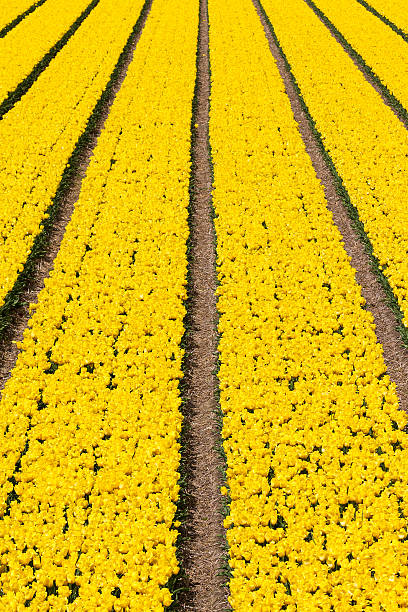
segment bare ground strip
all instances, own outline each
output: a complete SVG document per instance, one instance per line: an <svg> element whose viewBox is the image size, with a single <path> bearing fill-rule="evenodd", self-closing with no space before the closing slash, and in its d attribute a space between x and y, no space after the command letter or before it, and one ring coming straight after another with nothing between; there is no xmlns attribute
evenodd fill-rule
<svg viewBox="0 0 408 612"><path fill-rule="evenodd" d="M88 126L78 142L62 178L52 205L52 211L34 245L25 268L18 280L4 321L7 325L0 339L0 390L2 390L14 367L19 353L16 343L21 341L30 317L29 304L37 302L39 292L43 289L45 280L53 269L54 260L59 250L67 225L71 219L84 177L99 136L103 128L116 95L125 77L135 49L145 25L153 0L146 0L138 20L124 48L109 82L94 110L88 122Z"/></svg>
<svg viewBox="0 0 408 612"><path fill-rule="evenodd" d="M335 176L324 155L295 86L284 56L276 41L266 18L259 0L253 0L264 29L272 54L282 77L295 119L316 173L324 188L328 206L333 216L333 221L341 232L346 252L351 258L351 263L356 272L356 280L361 286L362 294L366 301L366 307L374 316L378 341L382 344L387 372L391 380L395 383L401 408L408 412L408 348L404 345L400 330L400 322L390 304L389 298L379 279L378 274L353 222L350 217L345 203L338 189Z"/></svg>
<svg viewBox="0 0 408 612"><path fill-rule="evenodd" d="M209 53L209 32L207 0L200 0L200 19L198 39L196 84L192 123L192 171L190 187L190 230L189 283L184 384L184 463L186 514L181 530L180 559L184 572L184 590L178 600L178 609L182 611L219 612L228 609L227 590L222 574L225 552L223 542L225 538L222 509L221 487L223 462L217 449L220 442L220 427L217 412L217 323L218 319L215 292L217 283L216 274L216 253L211 194L212 176L209 142L209 108L210 86Z"/></svg>

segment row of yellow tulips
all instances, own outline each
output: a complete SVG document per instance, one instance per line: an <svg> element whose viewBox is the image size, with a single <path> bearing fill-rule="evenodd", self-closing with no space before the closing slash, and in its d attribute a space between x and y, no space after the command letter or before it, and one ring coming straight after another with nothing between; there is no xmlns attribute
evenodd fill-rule
<svg viewBox="0 0 408 612"><path fill-rule="evenodd" d="M40 296L22 343L22 350L0 403L1 424L7 442L3 444L0 465L3 477L4 518L0 523L1 540L0 609L21 610L26 603L36 610L161 610L172 602L167 580L177 573L175 509L178 498L179 438L181 423L179 380L181 376L183 321L186 292L191 110L194 89L198 12L197 0L155 0L124 82L116 98L96 148L52 272ZM125 6L109 0L114 12ZM21 455L21 461L13 477L13 465Z"/></svg>
<svg viewBox="0 0 408 612"><path fill-rule="evenodd" d="M368 4L380 14L389 20L399 28L406 34L408 34L408 17L406 4L405 0L369 0Z"/></svg>
<svg viewBox="0 0 408 612"><path fill-rule="evenodd" d="M327 209L323 189L317 179L294 120L289 101L256 12L250 0L209 1L211 82L210 140L214 169L214 201L218 251L220 359L219 374L227 485L223 492L230 497L230 511L225 520L232 576L230 582L232 609L238 611L311 610L394 610L397 605L407 605L407 504L403 494L407 487L408 439L402 430L408 418L399 411L395 388L386 374L381 348L376 340L372 315L363 308L364 302L338 232ZM286 19L287 36L297 41L296 29L303 20L294 18L292 2L267 1L271 19ZM314 35L302 39L298 63L313 64Z"/></svg>
<svg viewBox="0 0 408 612"><path fill-rule="evenodd" d="M0 307L4 302L6 295L13 287L24 265L54 197L64 171L76 144L87 124L89 118L109 79L121 52L137 21L143 4L143 0L101 0L75 34L42 74L28 92L0 122L0 181L2 186L0 201Z"/></svg>
<svg viewBox="0 0 408 612"><path fill-rule="evenodd" d="M6 97L8 93L16 89L19 83L32 71L34 67L50 49L63 35L87 6L91 0L73 0L61 3L61 0L49 0L24 19L18 26L8 33L6 37L0 40L0 102Z"/></svg>
<svg viewBox="0 0 408 612"><path fill-rule="evenodd" d="M13 20L17 18L34 4L34 0L8 0L7 2L3 2L0 8L0 30L1 30L10 24Z"/></svg>
<svg viewBox="0 0 408 612"><path fill-rule="evenodd" d="M379 263L393 290L404 316L402 321L408 327L408 214L405 203L408 192L408 133L390 108L385 105L380 97L328 30L310 8L301 0L288 0L284 8L278 0L265 0L262 4L272 24L310 113L348 193L352 204L358 212ZM382 29L387 27L379 21Z"/></svg>
<svg viewBox="0 0 408 612"><path fill-rule="evenodd" d="M379 19L354 0L343 0L341 5L333 0L313 0L318 9L325 15L351 46L364 60L387 89L401 103L404 108L408 110L408 75L405 69L408 61L408 46L405 40Z"/></svg>

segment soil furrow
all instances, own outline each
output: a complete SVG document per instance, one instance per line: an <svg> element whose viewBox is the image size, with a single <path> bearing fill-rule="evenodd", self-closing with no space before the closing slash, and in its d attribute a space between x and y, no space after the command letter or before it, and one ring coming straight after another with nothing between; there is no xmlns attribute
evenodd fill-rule
<svg viewBox="0 0 408 612"><path fill-rule="evenodd" d="M15 106L16 103L25 95L41 74L49 65L56 56L68 42L91 12L98 4L100 0L93 0L75 21L61 38L44 56L34 67L30 73L19 84L16 89L10 92L0 105L0 119Z"/></svg>
<svg viewBox="0 0 408 612"><path fill-rule="evenodd" d="M19 351L16 343L22 340L24 331L30 318L29 304L37 302L38 295L51 271L68 223L72 215L90 159L115 97L121 86L152 5L152 0L146 0L144 6L106 87L91 115L86 129L80 137L67 165L49 211L49 216L45 221L41 232L37 237L25 266L14 287L7 297L4 305L0 312L0 390L2 390L16 362Z"/></svg>
<svg viewBox="0 0 408 612"><path fill-rule="evenodd" d="M317 175L323 185L329 209L332 213L334 221L342 235L345 249L351 259L351 263L356 272L356 280L361 285L362 294L366 301L366 307L374 316L378 341L383 345L384 359L390 379L395 382L401 408L408 411L408 349L404 344L401 332L401 323L394 303L390 301L389 291L384 288L385 279L381 277L373 259L368 239L362 240L361 221L351 216L350 210L351 204L346 201L344 187L340 185L334 166L317 133L314 124L300 95L285 56L278 44L272 26L266 16L259 0L253 0L254 4L264 28L271 52L276 62L285 86L286 92L289 98L294 116L298 124L300 133Z"/></svg>
<svg viewBox="0 0 408 612"><path fill-rule="evenodd" d="M392 93L387 87L379 78L365 61L363 57L355 50L341 33L319 8L315 4L312 0L304 0L309 7L326 27L335 40L337 41L348 55L355 65L361 72L365 78L380 96L385 105L389 107L399 119L406 129L408 129L408 111Z"/></svg>
<svg viewBox="0 0 408 612"><path fill-rule="evenodd" d="M184 576L184 589L178 599L177 609L185 611L220 612L228 608L227 591L222 574L225 552L224 544L225 540L220 489L222 482L223 461L219 453L220 429L218 412L217 353L217 326L218 318L215 292L217 287L215 234L211 194L212 182L212 171L209 141L209 102L210 94L209 33L207 0L200 0L200 19L197 54L197 72L192 122L192 169L190 185L190 213L189 280L186 325L186 350L184 362L184 439L183 464L185 508L185 518L182 524L179 554Z"/></svg>
<svg viewBox="0 0 408 612"><path fill-rule="evenodd" d="M3 28L0 31L0 38L3 38L13 29L24 19L31 13L42 5L47 1L45 0L39 0L33 3L28 9L19 15Z"/></svg>
<svg viewBox="0 0 408 612"><path fill-rule="evenodd" d="M364 0L357 0L357 2L363 6L366 10L370 12L379 19L386 25L390 27L393 31L399 35L408 43L408 34L401 29L396 24L380 13L373 7L369 3Z"/></svg>

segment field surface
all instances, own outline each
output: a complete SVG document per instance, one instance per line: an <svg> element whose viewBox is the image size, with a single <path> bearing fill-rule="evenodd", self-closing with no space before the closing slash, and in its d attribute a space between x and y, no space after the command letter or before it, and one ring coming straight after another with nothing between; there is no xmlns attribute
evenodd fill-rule
<svg viewBox="0 0 408 612"><path fill-rule="evenodd" d="M311 612L395 612L408 609L408 47L408 8L403 0L205 0L11 0L0 6L0 612L46 611Z"/></svg>

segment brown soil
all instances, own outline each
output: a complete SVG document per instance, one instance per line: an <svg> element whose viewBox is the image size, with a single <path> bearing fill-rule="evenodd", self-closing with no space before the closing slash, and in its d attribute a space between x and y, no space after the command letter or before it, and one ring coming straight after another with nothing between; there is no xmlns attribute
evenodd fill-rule
<svg viewBox="0 0 408 612"><path fill-rule="evenodd" d="M192 150L192 189L190 221L191 237L188 330L187 338L185 372L185 414L186 438L185 442L187 517L182 528L181 560L186 572L186 590L179 599L179 611L219 612L229 609L227 598L228 593L221 575L224 554L223 543L224 533L220 490L222 461L216 449L220 434L217 418L217 380L216 376L217 350L216 268L215 235L212 217L211 190L211 170L208 140L209 104L210 86L208 38L208 13L206 0L200 0L200 22L198 48L196 95L197 105L193 119L196 125Z"/></svg>
<svg viewBox="0 0 408 612"><path fill-rule="evenodd" d="M329 210L332 212L334 222L341 232L347 254L351 257L351 263L356 272L356 279L362 290L362 294L366 301L366 307L374 316L378 341L383 345L384 357L390 379L395 382L401 408L408 411L408 351L405 347L398 329L398 321L388 303L386 294L373 269L368 255L350 219L344 202L337 192L334 178L331 171L324 158L317 141L313 134L309 120L303 108L288 71L282 54L275 42L260 8L259 0L253 0L254 4L264 28L271 51L284 82L285 88L307 152L311 159L316 173L324 188Z"/></svg>
<svg viewBox="0 0 408 612"><path fill-rule="evenodd" d="M15 343L22 340L24 331L29 321L29 304L37 302L39 292L44 288L44 281L49 275L51 271L68 223L73 213L75 205L80 193L81 185L99 136L103 128L111 106L120 87L125 77L135 49L143 29L153 1L149 0L143 18L140 22L140 27L133 33L130 48L119 72L101 113L98 117L80 154L80 161L78 170L67 182L63 192L57 216L52 228L48 233L44 255L38 258L33 272L26 286L20 296L19 304L15 307L11 315L12 320L9 328L0 342L0 390L2 390L11 373L20 352Z"/></svg>

